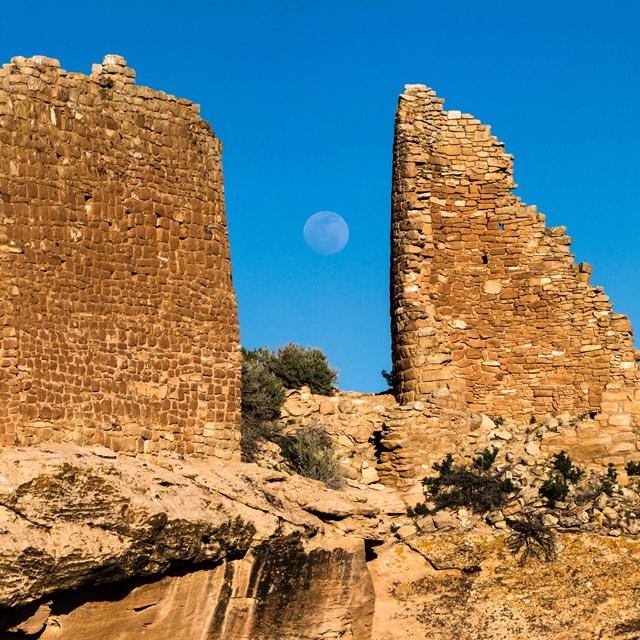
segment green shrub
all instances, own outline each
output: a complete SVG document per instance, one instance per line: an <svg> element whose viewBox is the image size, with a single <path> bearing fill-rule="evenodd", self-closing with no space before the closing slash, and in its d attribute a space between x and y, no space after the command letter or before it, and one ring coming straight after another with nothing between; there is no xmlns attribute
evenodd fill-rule
<svg viewBox="0 0 640 640"><path fill-rule="evenodd" d="M513 532L507 537L506 544L513 555L517 556L520 551L524 549L519 561L523 565L530 556L539 557L543 556L546 561L551 561L555 558L556 552L555 536L552 530L543 523L541 515L531 511L524 511L515 518L504 520Z"/></svg>
<svg viewBox="0 0 640 640"><path fill-rule="evenodd" d="M496 426L500 426L504 424L505 420L503 416L498 416L494 418L493 421Z"/></svg>
<svg viewBox="0 0 640 640"><path fill-rule="evenodd" d="M435 502L438 508L448 508L466 507L477 513L484 513L501 508L508 502L509 497L516 489L511 480L501 478L501 474L495 473L489 473L487 469L476 467L471 468L455 465L452 457L449 453L442 462L433 466L439 472L438 476L425 478L422 483L426 491Z"/></svg>
<svg viewBox="0 0 640 640"><path fill-rule="evenodd" d="M284 388L279 378L263 364L249 357L244 358L242 369L242 413L259 421L272 421L279 418L281 408L285 400Z"/></svg>
<svg viewBox="0 0 640 640"><path fill-rule="evenodd" d="M544 481L539 490L541 496L547 499L547 506L554 508L557 502L566 500L569 489L567 481L563 475L559 474L554 474L552 477Z"/></svg>
<svg viewBox="0 0 640 640"><path fill-rule="evenodd" d="M445 457L441 463L433 463L433 469L439 472L438 476L433 476L427 477L422 480L422 483L426 491L432 496L437 496L442 485L442 479L450 474L453 468L453 456L449 453Z"/></svg>
<svg viewBox="0 0 640 640"><path fill-rule="evenodd" d="M475 458L473 462L473 466L480 469L484 470L488 470L494 463L499 452L498 448L494 446L490 451L487 447L482 451L481 455Z"/></svg>
<svg viewBox="0 0 640 640"><path fill-rule="evenodd" d="M276 439L281 430L278 421L281 408L285 400L284 388L299 388L307 384L313 393L330 394L337 375L335 371L329 367L324 354L318 349L306 349L297 345L290 344L274 352L265 347L251 350L243 349L241 447L243 458L247 461L255 461L263 441Z"/></svg>
<svg viewBox="0 0 640 640"><path fill-rule="evenodd" d="M407 514L409 517L416 518L423 516L429 515L430 512L425 503L420 502L411 507L407 507Z"/></svg>
<svg viewBox="0 0 640 640"><path fill-rule="evenodd" d="M601 491L610 497L614 494L614 487L616 484L618 475L617 471L612 463L609 463L607 470L603 477L601 479Z"/></svg>
<svg viewBox="0 0 640 640"><path fill-rule="evenodd" d="M299 389L304 386L308 386L313 394L331 395L337 379L337 371L331 368L327 361L327 356L320 350L316 348L307 348L291 343L274 351L264 348L258 349L248 352L254 360L266 366L281 382L286 389Z"/></svg>
<svg viewBox="0 0 640 640"><path fill-rule="evenodd" d="M583 470L575 466L565 451L560 451L559 453L554 455L554 468L562 474L563 478L575 484L577 483L584 474Z"/></svg>
<svg viewBox="0 0 640 640"><path fill-rule="evenodd" d="M626 465L625 470L629 476L640 476L640 462L629 461Z"/></svg>
<svg viewBox="0 0 640 640"><path fill-rule="evenodd" d="M329 488L338 489L342 487L344 480L336 452L332 440L323 428L316 426L312 426L299 429L278 438L277 441L281 448L281 452L291 469L303 476L324 482Z"/></svg>
<svg viewBox="0 0 640 640"><path fill-rule="evenodd" d="M280 414L280 410L285 400L284 390L281 382L269 369L256 358L254 352L250 352L243 349L242 382L242 394L241 449L243 458L247 461L254 461L260 449L260 444L266 440L273 440L279 432L280 428L277 422Z"/></svg>

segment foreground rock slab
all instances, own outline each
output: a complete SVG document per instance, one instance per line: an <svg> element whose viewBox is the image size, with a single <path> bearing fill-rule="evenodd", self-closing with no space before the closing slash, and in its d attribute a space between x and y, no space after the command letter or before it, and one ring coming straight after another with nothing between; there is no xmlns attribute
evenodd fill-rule
<svg viewBox="0 0 640 640"><path fill-rule="evenodd" d="M330 524L305 511L286 495L294 493L302 503L324 490L296 479L295 492L287 484L287 476L253 466L219 461L167 459L161 466L118 456L104 449L83 449L69 444L5 449L0 456L0 632L6 637L64 638L68 640L112 638L171 640L251 640L335 638L369 639L374 596L361 539L340 535Z"/></svg>
<svg viewBox="0 0 640 640"><path fill-rule="evenodd" d="M551 563L529 559L523 567L506 549L503 535L488 526L476 527L473 531L436 533L393 543L379 550L378 558L369 564L376 588L376 610L373 635L374 640L447 640L451 638L462 640L580 640L605 639L630 640L640 637L640 604L637 593L640 576L640 541L622 537L614 538L584 533L558 535L558 557Z"/></svg>

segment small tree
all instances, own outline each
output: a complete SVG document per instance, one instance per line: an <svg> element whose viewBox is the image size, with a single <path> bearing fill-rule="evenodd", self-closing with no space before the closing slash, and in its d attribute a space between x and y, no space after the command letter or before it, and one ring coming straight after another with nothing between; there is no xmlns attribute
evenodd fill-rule
<svg viewBox="0 0 640 640"><path fill-rule="evenodd" d="M257 358L255 352L243 350L242 381L242 397L241 448L244 459L248 461L255 460L261 442L272 439L279 433L280 429L277 423L281 408L285 400L284 390L281 381Z"/></svg>
<svg viewBox="0 0 640 640"><path fill-rule="evenodd" d="M257 351L257 358L267 366L280 380L286 389L299 389L304 386L308 386L313 394L331 395L337 379L337 371L329 366L326 355L318 348L307 348L291 343L272 352L263 349Z"/></svg>

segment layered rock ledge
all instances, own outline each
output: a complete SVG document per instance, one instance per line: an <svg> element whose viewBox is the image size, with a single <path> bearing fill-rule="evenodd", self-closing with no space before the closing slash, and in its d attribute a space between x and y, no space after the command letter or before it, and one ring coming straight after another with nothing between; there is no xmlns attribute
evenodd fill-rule
<svg viewBox="0 0 640 640"><path fill-rule="evenodd" d="M347 535L331 524L355 518L371 524L381 510L361 497L359 503L336 495L313 482L243 464L216 461L166 459L161 466L113 454L110 450L60 444L3 450L0 464L0 633L3 637L66 638L113 638L205 640L349 638L364 640L370 637L374 598L362 539Z"/></svg>

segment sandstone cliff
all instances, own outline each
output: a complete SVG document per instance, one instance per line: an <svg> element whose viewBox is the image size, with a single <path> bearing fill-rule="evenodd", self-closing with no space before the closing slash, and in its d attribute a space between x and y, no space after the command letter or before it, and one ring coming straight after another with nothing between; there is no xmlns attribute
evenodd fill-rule
<svg viewBox="0 0 640 640"><path fill-rule="evenodd" d="M358 503L331 494L316 483L295 478L290 484L281 473L265 471L251 464L171 460L160 466L122 457L102 449L82 449L68 444L5 449L0 462L0 629L5 637L64 638L68 640L91 638L253 640L335 638L369 639L374 596L362 539L341 535L329 522L360 514L364 521L374 519L380 509L361 496Z"/></svg>
<svg viewBox="0 0 640 640"><path fill-rule="evenodd" d="M630 640L640 633L640 606L637 600L640 542L625 522L640 517L638 483L629 479L611 499L599 494L596 503L580 507L587 520L572 516L571 500L554 511L542 509L556 534L556 555L552 562L532 558L522 565L506 544L510 532L503 518L479 516L465 509L447 510L419 518L410 517L394 489L349 479L345 491L334 492L315 482L249 464L164 457L155 465L102 449L55 444L3 450L0 462L0 638L164 640L312 640L338 638L357 640L416 640L424 638L569 640L599 638ZM541 457L525 474L532 479L545 462ZM520 450L513 442L503 442L502 454ZM518 514L517 500L504 509L506 513ZM415 505L416 492L406 492L405 499Z"/></svg>

